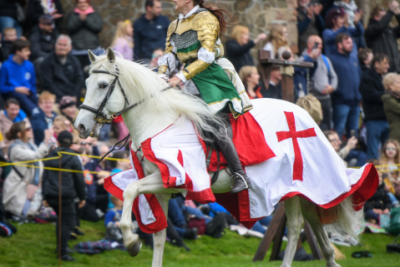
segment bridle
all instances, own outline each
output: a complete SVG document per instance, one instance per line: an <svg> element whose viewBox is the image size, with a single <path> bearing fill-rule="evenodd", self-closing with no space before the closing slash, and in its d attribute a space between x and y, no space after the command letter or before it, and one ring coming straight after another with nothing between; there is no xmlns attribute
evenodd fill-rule
<svg viewBox="0 0 400 267"><path fill-rule="evenodd" d="M108 87L107 93L100 105L97 109L84 104L80 105L80 109L84 109L89 111L95 114L95 121L101 124L111 124L113 119L117 118L118 116L123 114L129 110L139 105L145 101L145 99L131 105L130 105L126 95L125 91L120 82L119 77L119 70L117 65L115 63L116 69L116 75L110 72L105 70L93 70L92 73L101 73L111 75L115 77L114 79ZM117 82L118 82L122 93L124 97L125 103L129 106L111 116L111 118L107 118L107 116L102 111L114 90ZM168 86L160 91L163 92L174 87Z"/></svg>

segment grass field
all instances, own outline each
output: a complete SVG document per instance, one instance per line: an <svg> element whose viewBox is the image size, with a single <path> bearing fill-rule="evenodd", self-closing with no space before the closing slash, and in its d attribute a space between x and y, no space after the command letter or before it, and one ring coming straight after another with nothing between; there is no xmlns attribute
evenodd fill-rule
<svg viewBox="0 0 400 267"><path fill-rule="evenodd" d="M280 266L280 261L269 262L269 253L266 257L264 262L252 263L252 259L261 239L242 237L228 230L225 235L219 240L204 236L194 241L185 241L191 251L187 252L183 249L175 247L167 243L165 249L164 266L183 267L190 267L205 266L209 267L218 266L240 267L245 266ZM28 267L55 266L59 264L54 252L55 246L55 229L54 225L32 224L18 225L18 233L10 238L0 238L0 267ZM342 266L400 267L400 254L389 254L385 252L387 244L391 243L394 237L380 234L364 234L360 237L364 247L338 247L348 258L337 262ZM137 257L131 258L125 251L107 251L99 255L90 256L74 253L73 256L78 260L75 262L63 262L61 266L92 266L96 267L107 266L114 267L151 266L152 250L144 246ZM104 226L101 222L93 223L82 221L82 230L87 234L78 240L70 243L72 245L84 241L95 241L104 237ZM360 250L368 250L373 254L373 258L367 259L351 259L351 253ZM312 261L310 262L294 262L293 266L313 267L318 266L326 266L324 261ZM305 243L306 251L311 252Z"/></svg>

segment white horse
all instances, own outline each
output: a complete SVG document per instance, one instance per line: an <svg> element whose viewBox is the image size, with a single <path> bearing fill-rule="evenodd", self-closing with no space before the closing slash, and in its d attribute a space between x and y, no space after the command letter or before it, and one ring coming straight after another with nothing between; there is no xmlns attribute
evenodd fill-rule
<svg viewBox="0 0 400 267"><path fill-rule="evenodd" d="M180 90L172 89L161 91L168 86L156 73L142 65L116 57L113 51L109 49L106 56L94 56L90 51L91 69L90 77L86 81L87 90L84 105L93 109L81 109L74 125L80 133L81 137L85 138L102 126L95 119L95 112L102 106L103 117L110 118L133 103L141 102L141 104L130 109L122 114L125 123L128 128L132 138L132 149L138 148L143 141L155 135L176 121L179 116L184 116L192 120L198 129L208 128L203 119L207 117L215 118L202 101L186 94ZM132 257L139 252L141 243L137 234L132 233L132 224L131 212L134 199L141 194L155 194L166 216L168 209L168 201L172 193L184 192L184 189L170 189L164 188L160 172L156 165L144 159L143 166L146 177L128 185L123 194L124 200L123 212L120 224L125 245ZM327 234L318 216L315 204L302 198L294 197L284 201L287 218L288 240L286 252L281 266L291 266L298 240L304 221L303 216L311 225L326 261L326 267L339 267L334 258L334 250L330 244ZM339 215L339 223L342 228L351 231L357 221L352 210L351 200L347 200L333 208ZM154 249L152 267L158 267L162 266L163 253L166 236L166 229L154 234ZM231 177L226 171L222 170L216 183L212 185L212 192L217 193L231 192ZM110 94L109 88L113 83L116 89Z"/></svg>

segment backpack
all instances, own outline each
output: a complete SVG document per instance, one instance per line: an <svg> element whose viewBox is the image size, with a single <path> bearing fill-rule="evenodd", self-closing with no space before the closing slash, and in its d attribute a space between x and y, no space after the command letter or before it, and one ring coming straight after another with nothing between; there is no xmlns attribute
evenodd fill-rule
<svg viewBox="0 0 400 267"><path fill-rule="evenodd" d="M224 232L227 222L226 216L222 213L219 213L207 224L205 234L217 239L221 238Z"/></svg>

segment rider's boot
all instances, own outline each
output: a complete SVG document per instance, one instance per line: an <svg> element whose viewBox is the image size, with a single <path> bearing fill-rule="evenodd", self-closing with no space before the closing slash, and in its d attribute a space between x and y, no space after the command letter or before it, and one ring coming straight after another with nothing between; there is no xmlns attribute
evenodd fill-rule
<svg viewBox="0 0 400 267"><path fill-rule="evenodd" d="M223 139L217 138L214 141L218 146L225 158L232 173L231 189L231 193L234 194L238 193L246 189L251 188L250 179L245 173L242 167L238 154L234 145L230 137L226 134Z"/></svg>

